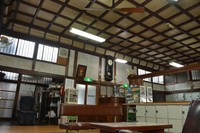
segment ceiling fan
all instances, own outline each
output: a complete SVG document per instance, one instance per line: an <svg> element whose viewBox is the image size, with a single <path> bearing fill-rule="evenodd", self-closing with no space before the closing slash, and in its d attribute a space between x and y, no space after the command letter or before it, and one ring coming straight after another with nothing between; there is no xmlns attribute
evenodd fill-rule
<svg viewBox="0 0 200 133"><path fill-rule="evenodd" d="M86 8L82 9L85 10L88 11L86 10L100 11L115 11L128 12L132 12L143 13L145 11L144 8L145 7L131 7L117 8L112 8L115 3L115 0L112 0L112 4L111 8Z"/></svg>
<svg viewBox="0 0 200 133"><path fill-rule="evenodd" d="M9 37L4 36L0 36L0 48L4 48L9 46L14 43L13 42L13 41L8 38Z"/></svg>

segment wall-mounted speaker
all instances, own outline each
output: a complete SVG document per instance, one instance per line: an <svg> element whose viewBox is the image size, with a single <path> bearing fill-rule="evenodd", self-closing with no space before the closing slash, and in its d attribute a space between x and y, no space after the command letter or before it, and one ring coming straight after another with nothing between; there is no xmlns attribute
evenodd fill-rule
<svg viewBox="0 0 200 133"><path fill-rule="evenodd" d="M109 56L107 56L105 62L105 80L108 81L112 81L113 79L113 57Z"/></svg>

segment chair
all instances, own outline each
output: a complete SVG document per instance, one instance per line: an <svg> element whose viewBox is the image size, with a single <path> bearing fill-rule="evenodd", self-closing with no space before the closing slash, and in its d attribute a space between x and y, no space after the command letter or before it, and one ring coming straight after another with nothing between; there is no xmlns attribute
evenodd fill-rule
<svg viewBox="0 0 200 133"><path fill-rule="evenodd" d="M35 102L35 98L31 96L21 96L20 101L19 110L17 112L17 118L18 124L23 125L35 125L36 123L36 119L37 113L34 109Z"/></svg>
<svg viewBox="0 0 200 133"><path fill-rule="evenodd" d="M191 102L189 110L183 127L182 133L200 133L200 99L198 99L196 100Z"/></svg>

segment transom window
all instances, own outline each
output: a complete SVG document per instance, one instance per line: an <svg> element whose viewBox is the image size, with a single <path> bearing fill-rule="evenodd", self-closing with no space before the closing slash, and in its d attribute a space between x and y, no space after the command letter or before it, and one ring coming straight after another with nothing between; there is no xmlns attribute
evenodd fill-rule
<svg viewBox="0 0 200 133"><path fill-rule="evenodd" d="M34 49L35 47L35 43L33 42L21 39L14 38L12 37L6 36L11 43L12 44L2 47L0 47L0 52L3 53L14 55L16 55L29 58L33 58ZM2 36L4 36L3 34Z"/></svg>
<svg viewBox="0 0 200 133"><path fill-rule="evenodd" d="M138 69L138 75L142 75L152 73L150 72L142 69ZM151 78L144 78L146 79L142 79L145 81L151 82Z"/></svg>
<svg viewBox="0 0 200 133"><path fill-rule="evenodd" d="M38 60L42 60L52 62L57 62L58 48L45 45L41 44L39 44L37 58Z"/></svg>

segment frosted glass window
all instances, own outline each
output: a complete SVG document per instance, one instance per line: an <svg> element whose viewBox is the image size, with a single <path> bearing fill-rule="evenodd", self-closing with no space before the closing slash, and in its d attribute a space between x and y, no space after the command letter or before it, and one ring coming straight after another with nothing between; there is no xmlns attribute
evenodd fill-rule
<svg viewBox="0 0 200 133"><path fill-rule="evenodd" d="M8 54L21 56L29 58L33 58L34 49L35 47L35 43L33 42L21 39L14 38L12 37L6 36L12 43L11 45L0 48L0 52ZM3 34L2 36L4 36Z"/></svg>
<svg viewBox="0 0 200 133"><path fill-rule="evenodd" d="M0 100L0 108L11 108L9 109L13 108L14 102L14 101L9 100L11 101L7 100Z"/></svg>
<svg viewBox="0 0 200 133"><path fill-rule="evenodd" d="M0 109L0 118L11 118L12 116L12 109Z"/></svg>
<svg viewBox="0 0 200 133"><path fill-rule="evenodd" d="M12 114L14 102L16 92L17 84L12 83L0 82L0 118L11 118L12 116Z"/></svg>
<svg viewBox="0 0 200 133"><path fill-rule="evenodd" d="M159 76L153 77L153 83L165 84L164 83L164 76L163 75Z"/></svg>
<svg viewBox="0 0 200 133"><path fill-rule="evenodd" d="M13 100L15 97L15 92L12 92L0 91L0 99L4 99Z"/></svg>
<svg viewBox="0 0 200 133"><path fill-rule="evenodd" d="M39 44L38 53L37 54L37 58L38 60L42 60L52 62L57 62L58 48L45 45L41 44Z"/></svg>
<svg viewBox="0 0 200 133"><path fill-rule="evenodd" d="M18 48L17 46L17 51L16 55L23 56L24 57L33 58L34 49L35 47L35 43L33 42L20 39L19 38Z"/></svg>
<svg viewBox="0 0 200 133"><path fill-rule="evenodd" d="M94 86L88 85L87 98L86 104L89 105L96 105L96 86Z"/></svg>
<svg viewBox="0 0 200 133"><path fill-rule="evenodd" d="M4 78L5 79L14 80L18 80L18 78L19 74L17 73L11 72L3 71L1 72L6 74Z"/></svg>
<svg viewBox="0 0 200 133"><path fill-rule="evenodd" d="M12 83L0 82L0 91L11 91L15 92L16 90L17 84Z"/></svg>
<svg viewBox="0 0 200 133"><path fill-rule="evenodd" d="M81 84L77 84L76 87L77 90L78 88L78 104L84 104L85 98L85 88L86 86Z"/></svg>
<svg viewBox="0 0 200 133"><path fill-rule="evenodd" d="M11 37L7 36L9 40L11 40L13 43L11 45L4 47L0 48L0 52L3 53L14 55L15 55L17 48L18 43L18 39L16 38ZM4 36L3 34L2 36Z"/></svg>
<svg viewBox="0 0 200 133"><path fill-rule="evenodd" d="M192 70L191 72L192 76L192 80L199 80L200 78L200 70Z"/></svg>

